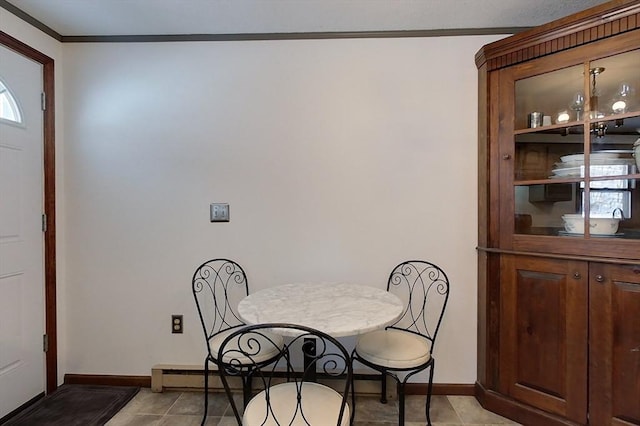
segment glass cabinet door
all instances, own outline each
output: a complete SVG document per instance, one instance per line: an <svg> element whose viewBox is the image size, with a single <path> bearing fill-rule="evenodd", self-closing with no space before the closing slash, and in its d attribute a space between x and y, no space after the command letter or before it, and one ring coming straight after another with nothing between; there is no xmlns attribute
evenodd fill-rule
<svg viewBox="0 0 640 426"><path fill-rule="evenodd" d="M636 183L640 161L640 49L584 63L515 81L514 156L514 232L518 234L554 235L577 238L640 238L640 190Z"/></svg>

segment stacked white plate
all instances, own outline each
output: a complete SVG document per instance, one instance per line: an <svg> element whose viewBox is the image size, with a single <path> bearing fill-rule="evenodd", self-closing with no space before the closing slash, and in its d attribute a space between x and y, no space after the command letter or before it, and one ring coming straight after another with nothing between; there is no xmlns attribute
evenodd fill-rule
<svg viewBox="0 0 640 426"><path fill-rule="evenodd" d="M629 166L635 166L635 160L630 155L632 151L623 150L611 151L604 151L594 152L590 154L590 162L591 166L590 171L590 176L611 176L622 175L635 172L635 170L630 170ZM585 177L584 158L584 153L561 156L561 162L556 163L553 169L551 178L560 178L581 177Z"/></svg>

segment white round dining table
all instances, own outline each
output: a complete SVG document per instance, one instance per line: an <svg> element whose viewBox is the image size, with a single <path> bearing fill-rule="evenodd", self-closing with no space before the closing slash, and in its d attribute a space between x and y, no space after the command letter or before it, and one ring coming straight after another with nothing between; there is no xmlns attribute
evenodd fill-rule
<svg viewBox="0 0 640 426"><path fill-rule="evenodd" d="M288 323L302 325L322 331L334 337L352 336L383 328L397 320L402 315L403 305L400 299L386 290L370 286L342 282L334 283L317 282L313 283L293 283L280 285L255 292L242 299L238 306L238 313L242 320L249 324L274 323Z"/></svg>

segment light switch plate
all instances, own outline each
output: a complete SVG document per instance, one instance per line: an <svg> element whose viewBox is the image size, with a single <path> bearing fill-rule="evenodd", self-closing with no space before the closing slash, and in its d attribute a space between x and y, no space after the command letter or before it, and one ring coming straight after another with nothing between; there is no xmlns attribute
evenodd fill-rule
<svg viewBox="0 0 640 426"><path fill-rule="evenodd" d="M210 222L229 222L230 219L229 214L229 204L225 203L212 203L210 206Z"/></svg>

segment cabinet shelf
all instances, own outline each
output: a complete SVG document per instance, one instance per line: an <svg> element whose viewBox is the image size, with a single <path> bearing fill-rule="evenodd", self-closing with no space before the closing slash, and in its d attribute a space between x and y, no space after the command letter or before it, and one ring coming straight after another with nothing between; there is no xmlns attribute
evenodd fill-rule
<svg viewBox="0 0 640 426"><path fill-rule="evenodd" d="M574 121L530 128L523 128L514 130L514 135L535 134L548 134L564 136L570 134L575 134L580 135L584 134L584 125L590 126L608 122L615 123L606 130L611 134L620 135L631 135L640 136L637 129L640 128L640 111L632 111L625 113L608 115L600 118L594 119L587 118L586 120Z"/></svg>
<svg viewBox="0 0 640 426"><path fill-rule="evenodd" d="M524 186L544 184L578 183L586 182L585 178L572 177L574 178L550 178L546 179L524 180L518 180L514 181L513 186ZM591 177L588 181L595 182L599 181L622 180L635 180L640 179L640 173L634 173L636 174L605 176Z"/></svg>
<svg viewBox="0 0 640 426"><path fill-rule="evenodd" d="M527 134L534 133L551 134L562 135L566 129L572 129L577 130L578 128L582 130L584 127L584 121L574 121L565 123L543 126L532 128L528 128L518 129L514 131L514 135ZM570 134L581 134L582 132L575 131Z"/></svg>

